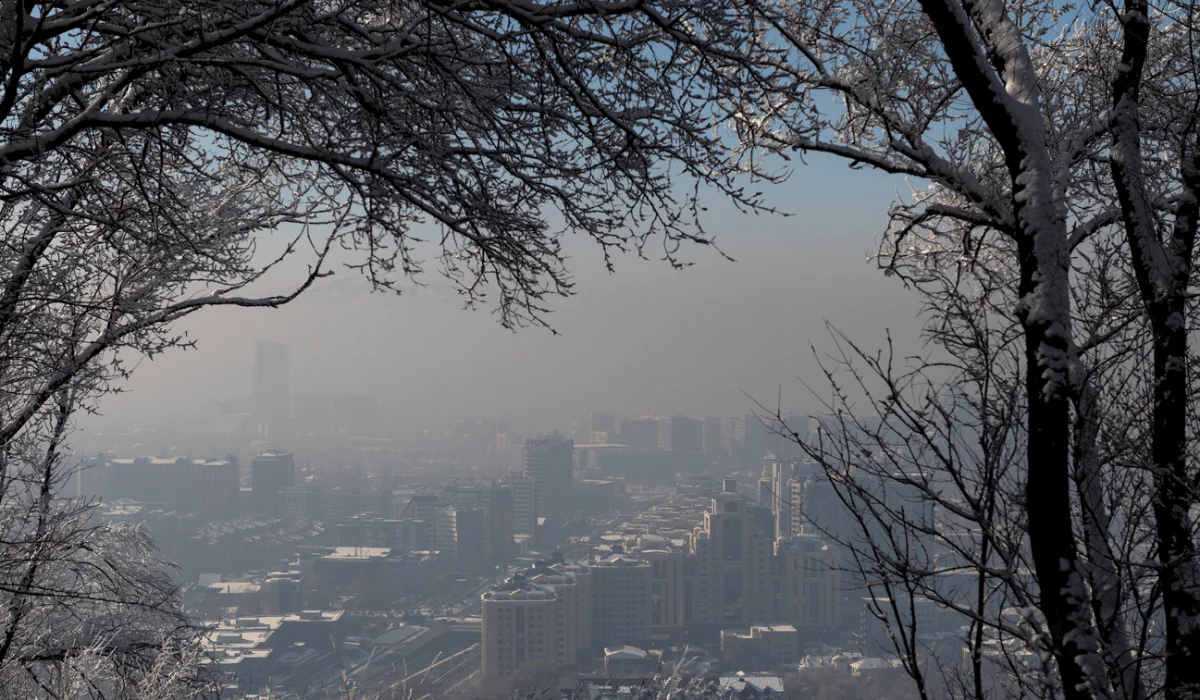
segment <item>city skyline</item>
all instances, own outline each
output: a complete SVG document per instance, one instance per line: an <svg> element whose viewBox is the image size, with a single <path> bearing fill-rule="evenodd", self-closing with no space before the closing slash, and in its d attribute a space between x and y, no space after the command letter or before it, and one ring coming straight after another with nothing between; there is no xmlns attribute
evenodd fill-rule
<svg viewBox="0 0 1200 700"><path fill-rule="evenodd" d="M289 345L293 394L373 393L404 405L407 422L468 416L503 419L531 432L570 427L556 418L597 409L704 415L746 413L757 400L772 406L782 393L786 410L816 410L815 402L798 379L817 371L808 343L830 352L827 320L870 347L881 344L889 328L901 346L916 351L915 300L898 282L872 273L871 255L891 190L884 181L866 187L864 209L836 226L826 217L793 218L743 217L714 202L712 215L722 248L736 263L701 248L689 253L695 266L678 272L660 262L620 259L616 275L605 274L595 250L579 241L570 244L576 258L577 296L555 302L549 319L560 336L533 327L515 334L498 327L489 313L463 311L454 294L433 278L425 288L410 287L398 298L372 293L344 274L320 281L292 304L265 314L235 309L189 318L181 328L199 343L195 351L169 353L139 365L122 394L105 398L99 418L86 417L82 427L102 429L134 425L153 427L173 416L195 418L196 407L250 394L247 383L256 338ZM845 197L840 176L796 183L791 201Z"/></svg>

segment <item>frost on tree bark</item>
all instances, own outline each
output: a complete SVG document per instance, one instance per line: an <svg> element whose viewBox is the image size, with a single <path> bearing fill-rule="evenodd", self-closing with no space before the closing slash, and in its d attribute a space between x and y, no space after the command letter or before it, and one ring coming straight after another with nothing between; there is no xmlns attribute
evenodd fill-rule
<svg viewBox="0 0 1200 700"><path fill-rule="evenodd" d="M1200 612L1196 543L1195 360L1186 341L1197 319L1191 270L1197 215L1197 7L1186 4L1071 7L1040 1L920 0L916 3L826 2L783 3L777 31L793 49L792 64L800 86L796 102L762 105L742 120L744 132L774 138L779 153L824 153L911 179L911 190L895 204L881 251L884 268L917 288L926 300L926 340L953 360L918 362L908 375L854 346L837 363L901 429L877 429L846 417L852 402L839 386L826 418L848 435L808 448L856 511L868 515L857 527L866 540L845 542L882 587L919 590L964 614L976 631L971 653L978 680L988 633L1027 649L1029 660L1001 653L1023 691L1058 697L1196 697ZM981 586L1010 602L1016 625L996 611L956 603L934 589L935 564L924 571L910 541L892 541L884 522L915 538L918 533L972 563ZM910 514L873 496L865 483L883 481L920 494L950 518L939 526L919 526ZM998 405L1022 430L997 442L992 435ZM1020 363L971 368L961 357L986 363L1011 351L1019 338ZM1019 446L1021 462L994 480L996 458ZM965 548L943 530L961 526L981 540ZM993 395L1019 378L1019 398ZM1034 572L1032 588L1012 572L1027 565ZM965 695L986 695L982 682L963 683ZM998 514L1007 508L1021 514L1017 524Z"/></svg>
<svg viewBox="0 0 1200 700"><path fill-rule="evenodd" d="M568 232L591 238L609 256L626 250L681 266L680 245L713 243L698 221L700 190L716 191L752 212L765 209L737 178L760 169L753 157L732 162L724 125L743 101L772 101L785 93L787 73L774 62L760 7L741 0L675 0L572 2L441 0L67 0L52 2L0 1L0 341L0 548L0 632L0 687L17 695L177 697L187 694L196 657L195 634L178 626L177 602L145 535L88 525L89 504L57 499L54 489L70 472L63 462L65 415L90 410L130 372L129 359L190 344L171 324L201 309L223 306L272 307L287 303L343 263L378 289L398 291L428 268L445 276L467 305L486 304L507 328L546 323L549 299L573 291L560 241ZM72 565L96 574L71 579Z"/></svg>

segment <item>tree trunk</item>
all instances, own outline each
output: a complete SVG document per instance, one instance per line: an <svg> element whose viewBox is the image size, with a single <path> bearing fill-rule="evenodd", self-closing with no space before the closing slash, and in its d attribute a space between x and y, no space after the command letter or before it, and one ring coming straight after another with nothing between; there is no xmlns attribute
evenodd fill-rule
<svg viewBox="0 0 1200 700"><path fill-rule="evenodd" d="M1200 604L1200 589L1197 585L1197 554L1189 508L1194 499L1186 464L1187 432L1187 330L1184 321L1185 301L1181 293L1166 301L1150 304L1151 321L1154 333L1153 348L1154 381L1153 394L1152 454L1155 489L1153 502L1161 586L1166 626L1166 697L1171 700L1185 700L1200 696Z"/></svg>
<svg viewBox="0 0 1200 700"><path fill-rule="evenodd" d="M1089 654L1088 598L1081 578L1070 506L1069 436L1071 429L1069 403L1063 386L1053 386L1044 363L1043 344L1065 344L1066 340L1050 334L1050 325L1046 320L1030 321L1027 309L1020 313L1025 332L1026 392L1029 405L1027 458L1026 505L1031 552L1038 585L1040 608L1046 619L1062 682L1064 698L1072 700L1096 697L1091 688L1092 681L1080 662ZM1029 299L1039 282L1037 273L1039 268L1032 236L1026 235L1018 242L1021 265L1020 296Z"/></svg>

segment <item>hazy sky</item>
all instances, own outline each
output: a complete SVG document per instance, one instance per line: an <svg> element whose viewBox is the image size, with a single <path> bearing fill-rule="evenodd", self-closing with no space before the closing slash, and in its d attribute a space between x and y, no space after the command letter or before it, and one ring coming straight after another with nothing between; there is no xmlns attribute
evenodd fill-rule
<svg viewBox="0 0 1200 700"><path fill-rule="evenodd" d="M606 274L594 247L581 239L569 244L578 294L574 298L555 301L551 321L561 336L532 328L514 334L501 328L488 311L467 312L433 273L424 278L432 288L400 297L370 293L346 271L279 310L218 309L193 317L183 326L200 344L195 351L169 353L139 367L124 394L106 399L103 418L89 424L105 428L152 426L166 417L208 413L219 400L248 395L254 339L278 340L291 346L293 393L374 393L405 405L406 414L440 419L464 416L508 419L519 429L564 428L591 409L635 413L731 415L753 408L745 393L773 402L781 389L785 409L810 410L815 407L800 378L819 383L808 343L828 348L825 319L868 344L880 344L888 327L911 349L916 338L915 300L896 280L885 278L867 259L885 223L886 208L905 181L848 169L837 161L816 160L798 168L788 183L767 189L769 202L796 215L788 218L742 215L714 200L706 225L735 263L699 247L686 253L695 266L675 271L665 263L621 258L615 275Z"/></svg>

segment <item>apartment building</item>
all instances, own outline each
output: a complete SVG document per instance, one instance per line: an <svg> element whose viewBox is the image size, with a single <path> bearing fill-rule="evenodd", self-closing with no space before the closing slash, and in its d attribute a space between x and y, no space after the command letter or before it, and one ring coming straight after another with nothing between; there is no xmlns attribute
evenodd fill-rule
<svg viewBox="0 0 1200 700"><path fill-rule="evenodd" d="M539 661L556 662L558 652L558 642L556 626L559 602L553 590L530 582L523 576L518 574L502 585L482 595L481 606L482 633L481 672L485 682L493 682L508 677L526 664Z"/></svg>

